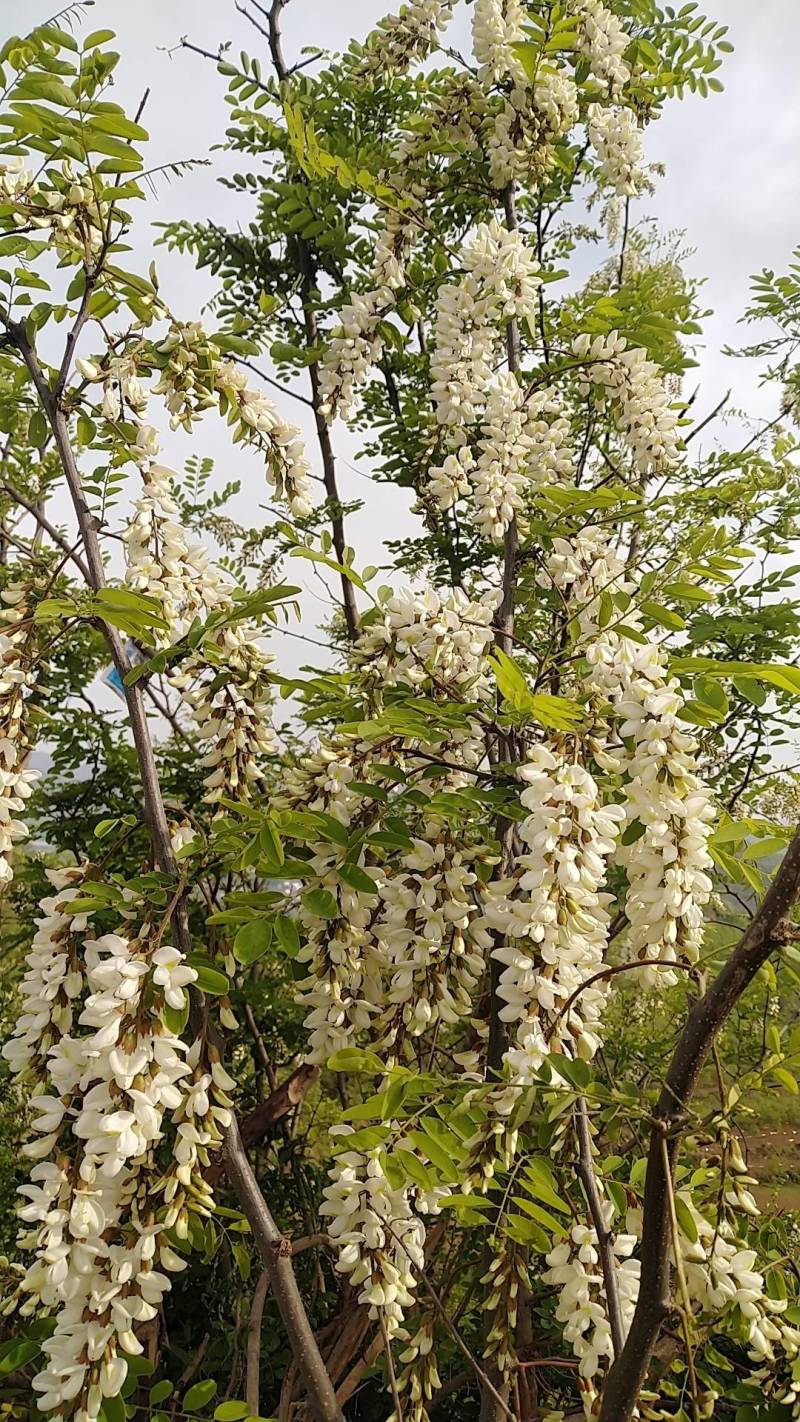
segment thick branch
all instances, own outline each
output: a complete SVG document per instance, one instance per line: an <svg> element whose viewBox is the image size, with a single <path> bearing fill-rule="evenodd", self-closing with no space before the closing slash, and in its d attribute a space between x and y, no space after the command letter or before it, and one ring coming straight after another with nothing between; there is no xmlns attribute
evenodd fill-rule
<svg viewBox="0 0 800 1422"><path fill-rule="evenodd" d="M271 1289L288 1334L294 1358L305 1388L315 1422L345 1422L305 1310L291 1263L291 1244L280 1233L255 1178L234 1117L226 1135L226 1150L228 1174L249 1224L263 1261Z"/></svg>
<svg viewBox="0 0 800 1422"><path fill-rule="evenodd" d="M786 920L800 896L800 834L798 830L762 903L731 956L703 997L695 1002L674 1052L654 1114L645 1187L639 1299L625 1346L609 1373L604 1390L599 1422L631 1422L663 1320L670 1310L669 1229L670 1190L687 1108L695 1092L701 1071L719 1030L770 954L783 943L790 931Z"/></svg>

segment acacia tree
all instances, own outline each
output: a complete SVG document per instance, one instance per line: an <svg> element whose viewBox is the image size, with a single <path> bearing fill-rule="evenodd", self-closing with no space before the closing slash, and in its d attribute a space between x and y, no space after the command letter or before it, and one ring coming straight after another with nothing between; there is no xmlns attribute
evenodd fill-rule
<svg viewBox="0 0 800 1422"><path fill-rule="evenodd" d="M172 1400L169 1377L141 1389L188 1297L170 1303L171 1276L231 1258L248 1277L247 1230L264 1267L250 1302L246 1399L218 1405L218 1422L259 1415L262 1316L271 1291L293 1356L280 1381L279 1416L386 1415L423 1422L446 1395L465 1417L774 1417L794 1416L800 1316L780 1225L760 1221L737 1131L740 1100L770 1081L795 1090L793 1046L773 1023L751 1071L734 1081L716 1047L731 1012L770 959L791 956L800 841L759 812L757 782L791 728L799 674L781 659L798 646L797 617L771 611L795 517L794 443L781 429L693 459L703 429L682 392L700 312L673 254L636 225L632 205L655 179L644 160L645 131L669 97L714 87L726 30L687 5L678 14L649 0L474 0L471 56L447 48L454 5L417 0L315 77L284 58L277 1L259 12L276 75L220 55L234 107L230 143L255 161L240 186L258 193L258 220L245 237L182 226L167 235L223 274L216 333L172 311L156 280L119 266L142 185L144 129L111 101L109 32L72 37L80 5L4 49L2 380L9 442L4 460L3 879L13 881L33 779L27 756L66 693L84 694L105 646L124 691L141 810L131 795L58 858L28 952L17 1023L4 1051L33 1115L21 1242L34 1262L10 1264L6 1312L35 1320L0 1356L5 1373L31 1365L38 1411L83 1422L167 1406L194 1416L216 1395L210 1376ZM362 432L375 475L414 490L421 536L397 548L398 580L379 588L346 542L333 450L337 415ZM276 506L275 521L248 532L195 492L207 472L195 452L191 487L159 462L158 406L196 442L214 410L260 455ZM339 581L345 630L335 667L287 680L262 645L300 590L281 581L288 558L310 561ZM328 1174L301 1243L279 1229L260 1146L267 1128L312 1097L305 1167ZM297 1029L251 996L279 965L296 970L306 1032L301 1065L279 1084L263 1036ZM669 1062L641 1081L611 1054L639 1007L668 1022ZM306 370L326 500L315 509L311 463L282 409ZM583 240L607 242L597 274L557 295L567 261ZM253 383L247 366L268 347L288 388L278 405ZM310 730L299 738L273 730L273 689L279 686ZM298 1285L292 1254L327 1250L334 1268ZM244 1115L254 1062L271 1089ZM787 849L769 882L761 860ZM55 821L45 787L33 809ZM713 1052L717 1087L700 1077Z"/></svg>

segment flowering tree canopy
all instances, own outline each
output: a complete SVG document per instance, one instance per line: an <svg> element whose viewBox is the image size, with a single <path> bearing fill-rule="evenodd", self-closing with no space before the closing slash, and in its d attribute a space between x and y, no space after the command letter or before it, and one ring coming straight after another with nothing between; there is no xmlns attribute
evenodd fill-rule
<svg viewBox="0 0 800 1422"><path fill-rule="evenodd" d="M287 59L280 32L285 0L254 8L265 59L209 55L230 89L229 149L247 169L228 181L256 206L249 227L177 223L159 238L213 270L220 286L205 324L172 304L157 275L126 270L129 234L159 173L144 170L145 129L113 100L113 34L86 31L81 3L3 49L0 151L0 502L2 551L0 865L16 991L3 1056L25 1124L18 1246L3 1262L1 1377L53 1422L208 1416L427 1421L446 1400L463 1419L789 1419L800 1415L800 1309L791 1224L761 1209L741 1132L748 1104L768 1092L796 1092L800 1045L780 1011L793 992L800 844L786 751L798 721L800 620L789 597L800 501L795 454L797 281L761 276L750 315L776 317L780 335L751 354L776 356L782 407L767 429L717 443L687 378L703 314L674 240L658 236L639 211L660 175L647 158L648 131L668 102L718 88L727 30L690 3L678 11L655 0L410 0L340 58ZM349 543L336 447L359 437L379 513L382 482L409 491L416 536L388 540L386 584ZM337 595L318 667L284 675L279 634L308 635L293 575L310 567ZM241 480L214 489L203 429L220 414L246 458L249 523L235 512ZM756 986L757 1048L733 1059L730 1024ZM125 717L91 699L109 661ZM189 442L183 473L160 460L167 428ZM261 1319L274 1306L282 1325L267 1348Z"/></svg>

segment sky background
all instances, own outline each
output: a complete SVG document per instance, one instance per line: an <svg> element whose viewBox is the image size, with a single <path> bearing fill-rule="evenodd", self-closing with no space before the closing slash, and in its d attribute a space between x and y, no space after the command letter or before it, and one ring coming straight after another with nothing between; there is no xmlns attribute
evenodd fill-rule
<svg viewBox="0 0 800 1422"><path fill-rule="evenodd" d="M782 271L800 237L800 105L796 79L800 44L800 4L791 0L707 0L709 13L728 23L735 48L721 72L726 92L703 101L694 97L667 105L662 119L647 130L647 157L667 167L654 195L640 203L640 212L655 217L664 230L684 231L690 270L706 279L703 303L715 312L707 324L698 372L690 375L688 389L701 385L695 408L701 417L733 385L733 404L765 419L775 414L775 389L760 390L755 368L722 356L722 348L749 337L736 323L747 300L749 275L767 265ZM115 97L132 112L146 88L150 93L143 121L151 133L147 165L206 156L223 139L226 120L225 83L212 64L179 47L182 36L213 52L225 40L268 63L265 41L237 11L233 0L95 0L87 26L115 28L123 55ZM290 0L283 22L286 55L292 63L307 44L340 51L352 36L361 39L390 6L383 0ZM249 219L248 202L218 185L210 167L158 188L158 200L147 205L152 221L213 218L233 226ZM194 441L178 434L165 451L165 459L179 468L192 449L214 456L220 478L244 477L255 523L264 485L258 467L229 446L222 426L207 419ZM382 487L370 494L370 507L352 520L348 532L358 551L357 563L380 562L382 535L395 537L413 527L405 494ZM191 320L214 290L206 274L195 272L191 260L154 249L146 227L140 229L136 253L145 264L155 254L166 299L180 316ZM26 29L52 15L52 0L0 0L0 38ZM356 447L344 431L337 433L343 498L363 497L368 485L350 466ZM309 587L303 625L312 633L315 618L328 612L306 565L294 563L290 573ZM280 664L289 673L313 650L281 637ZM277 397L285 416L302 422L303 406ZM470 12L462 9L452 42L463 43Z"/></svg>

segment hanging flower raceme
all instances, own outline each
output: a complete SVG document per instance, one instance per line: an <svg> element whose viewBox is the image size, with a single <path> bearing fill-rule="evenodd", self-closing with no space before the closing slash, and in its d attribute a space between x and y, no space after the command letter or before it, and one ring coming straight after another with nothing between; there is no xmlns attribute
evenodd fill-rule
<svg viewBox="0 0 800 1422"><path fill-rule="evenodd" d="M678 418L672 407L662 373L641 349L628 348L626 340L615 332L593 338L584 334L573 341L573 354L582 363L577 375L579 389L584 395L593 392L613 401L617 427L629 446L637 471L643 476L675 467L679 456Z"/></svg>
<svg viewBox="0 0 800 1422"><path fill-rule="evenodd" d="M513 1086L529 1084L553 1046L572 1056L591 1058L599 1045L598 1028L605 996L603 984L589 982L602 969L608 933L610 896L601 892L609 860L626 813L619 805L603 805L596 781L568 750L541 745L518 773L526 785L520 800L529 813L518 829L526 850L515 862L513 879L493 882L486 914L487 922L502 935L494 956L503 966L498 992L504 1003L499 1017L515 1025L515 1036L505 1058ZM510 1092L509 1106L516 1104L516 1092ZM565 1003L575 997L566 1013Z"/></svg>
<svg viewBox="0 0 800 1422"><path fill-rule="evenodd" d="M481 79L486 83L493 84L508 78L524 81L525 71L520 59L515 53L514 46L525 39L525 10L521 0L475 0L472 28L473 53L478 64Z"/></svg>
<svg viewBox="0 0 800 1422"><path fill-rule="evenodd" d="M120 356L112 356L99 364L95 361L84 358L77 358L76 367L86 382L102 384L102 394L101 413L103 418L113 423L131 414L137 422L145 414L149 394L142 382L136 355L132 351Z"/></svg>
<svg viewBox="0 0 800 1422"><path fill-rule="evenodd" d="M412 851L401 854L399 867L383 877L379 888L382 906L373 930L385 953L384 973L387 979L381 1043L396 1050L403 1035L419 1036L437 1024L451 1025L471 1015L492 937L480 922L475 861L486 858L483 845L471 849L450 833L446 824L432 815L424 819Z"/></svg>
<svg viewBox="0 0 800 1422"><path fill-rule="evenodd" d="M331 418L338 414L347 415L352 410L359 390L368 377L370 370L380 359L385 345L381 326L395 307L398 292L405 286L407 261L413 247L417 226L409 216L401 212L388 211L376 244L374 265L369 280L369 289L363 294L355 293L339 313L339 324L321 363L320 383L326 417Z"/></svg>
<svg viewBox="0 0 800 1422"><path fill-rule="evenodd" d="M597 104L591 104L588 111L588 135L599 161L599 179L619 196L634 197L638 195L647 181L642 165L643 154L642 132L632 111L627 107L610 108Z"/></svg>
<svg viewBox="0 0 800 1422"><path fill-rule="evenodd" d="M126 555L126 580L132 587L160 601L169 630L162 635L165 643L177 640L184 635L196 617L204 615L227 600L229 593L226 583L213 564L209 550L203 545L190 545L185 531L176 517L178 506L173 495L173 473L163 466L147 462L141 466L142 492L133 504L133 515L123 533ZM156 629L153 636L158 640L160 635Z"/></svg>
<svg viewBox="0 0 800 1422"><path fill-rule="evenodd" d="M610 97L616 99L631 77L630 68L624 57L632 38L624 29L618 17L599 0L569 0L569 10L579 19L580 52L589 62L592 76L608 93Z"/></svg>
<svg viewBox="0 0 800 1422"><path fill-rule="evenodd" d="M91 264L101 250L106 239L112 203L99 197L97 185L84 176L78 176L71 160L67 159L58 167L54 164L48 168L46 181L42 181L25 168L22 157L0 165L0 179L4 194L13 206L8 217L15 228L49 231L53 247L60 257Z"/></svg>
<svg viewBox="0 0 800 1422"><path fill-rule="evenodd" d="M417 1279L416 1271L424 1267L425 1226L419 1214L437 1214L447 1190L438 1188L428 1192L415 1185L393 1186L386 1175L379 1150L346 1150L346 1139L353 1127L344 1125L332 1127L332 1134L343 1144L331 1172L331 1182L325 1189L320 1214L329 1218L328 1231L340 1247L336 1269L347 1276L352 1287L360 1290L357 1301L367 1306L370 1318L383 1320L389 1338L396 1336L402 1326L405 1310L413 1305Z"/></svg>
<svg viewBox="0 0 800 1422"><path fill-rule="evenodd" d="M191 713L198 737L209 743L199 762L207 772L204 778L205 800L212 805L223 799L247 800L263 782L265 758L275 754L276 742L271 716L271 689L268 677L271 660L261 649L255 634L240 624L221 628L205 638L200 652L190 654L170 676L171 682L180 692Z"/></svg>
<svg viewBox="0 0 800 1422"><path fill-rule="evenodd" d="M547 1256L548 1269L542 1276L542 1281L559 1289L556 1319L564 1325L564 1338L578 1358L584 1405L589 1416L597 1391L596 1382L613 1360L614 1350L608 1314L608 1305L595 1228L579 1222L572 1228L569 1238L557 1245ZM638 1242L634 1234L619 1234L614 1237L612 1248L623 1334L627 1337L638 1297L640 1276L640 1262L631 1256Z"/></svg>
<svg viewBox="0 0 800 1422"><path fill-rule="evenodd" d="M117 1396L128 1373L124 1355L142 1352L135 1327L155 1317L170 1286L169 1274L186 1266L165 1238L169 1228L186 1238L191 1210L208 1217L214 1205L201 1173L229 1121L229 1077L200 1040L190 1048L168 1026L168 1009L180 1007L196 973L148 921L135 930L133 911L119 923L119 931L91 937L87 915L72 910L85 871L50 872L56 893L44 903L23 986L23 1012L4 1053L19 1079L33 1082L34 1139L24 1150L34 1162L30 1184L22 1187L23 1246L36 1252L23 1281L24 1313L41 1307L55 1318L55 1330L41 1345L47 1362L32 1383L42 1411L91 1422L99 1415L105 1397ZM166 1168L159 1160L159 1146L169 1132L171 1151Z"/></svg>
<svg viewBox="0 0 800 1422"><path fill-rule="evenodd" d="M419 1035L433 1022L454 1020L469 1012L470 995L488 945L488 935L479 929L473 897L475 851L452 842L440 820L432 818L437 843L431 848L422 831L392 866L364 861L361 866L375 888L344 883L338 875L341 856L329 839L313 844L311 866L320 885L332 895L339 909L334 919L314 912L314 900L305 900L301 915L308 939L299 956L310 968L300 999L307 1011L310 1059L321 1063L367 1029L397 1049L401 1037ZM367 695L379 706L386 688L430 689L433 694L469 701L485 701L493 692L485 657L494 639L491 624L496 598L493 594L473 603L458 589L446 596L429 591L396 595L383 606L380 617L362 631L352 655ZM431 769L427 756L437 749L432 740L419 755L413 737L393 736L377 742L339 736L324 744L287 777L279 797L281 808L323 812L349 828L368 801L352 786L368 777L370 765L388 761L406 777ZM423 793L470 782L468 767L477 765L485 750L478 726L442 734L447 763L439 779L419 782Z"/></svg>
<svg viewBox="0 0 800 1422"><path fill-rule="evenodd" d="M282 419L273 403L261 392L251 388L242 369L230 361L222 361L215 367L214 378L223 414L227 414L228 422L236 425L238 438L259 448L265 456L267 478L279 499L284 499L295 516L301 518L308 516L312 509L309 466L300 430Z"/></svg>
<svg viewBox="0 0 800 1422"><path fill-rule="evenodd" d="M678 1241L689 1297L699 1319L713 1319L719 1332L724 1334L729 1326L735 1337L740 1338L743 1325L750 1359L759 1364L785 1350L790 1358L797 1355L797 1331L780 1318L787 1306L786 1299L773 1299L768 1296L764 1275L757 1266L757 1255L742 1236L734 1210L713 1223L699 1210L689 1191L679 1190L676 1197L681 1216L692 1223L679 1233ZM638 1235L641 1231L642 1219L641 1210L629 1210L628 1227Z"/></svg>
<svg viewBox="0 0 800 1422"><path fill-rule="evenodd" d="M696 772L696 742L681 719L684 700L679 684L669 674L661 647L614 632L613 626L600 627L602 597L618 593L629 599L636 590L604 530L586 529L573 542L557 539L544 577L569 598L570 615L576 619L581 646L591 668L588 686L602 703L611 703L617 723L617 740L612 735L604 752L604 764L625 773L625 811L628 830L616 854L625 866L629 883L625 909L628 920L628 943L632 958L696 961L702 943L703 911L712 891L708 842L713 811L709 793ZM673 975L651 968L642 970L645 981L669 983ZM639 631L642 620L634 608L626 608L625 624Z"/></svg>
<svg viewBox="0 0 800 1422"><path fill-rule="evenodd" d="M456 283L443 285L438 293L431 365L431 391L439 424L447 427L472 425L494 383L494 358L508 320L523 318L533 310L540 281L539 264L519 231L510 231L495 220L478 226L472 239L462 249L460 260L465 275Z"/></svg>
<svg viewBox="0 0 800 1422"><path fill-rule="evenodd" d="M12 858L16 844L27 838L28 831L22 817L38 776L28 763L31 747L27 722L27 702L35 683L34 647L30 627L25 625L32 613L29 588L22 582L7 584L0 597L3 606L0 612L0 890L12 880L14 872Z"/></svg>
<svg viewBox="0 0 800 1422"><path fill-rule="evenodd" d="M368 37L355 66L356 74L362 76L379 75L388 76L406 72L411 65L425 59L436 48L439 33L451 20L453 12L452 0L409 0L396 15L386 16Z"/></svg>
<svg viewBox="0 0 800 1422"><path fill-rule="evenodd" d="M504 190L510 182L528 183L537 188L551 171L555 161L555 145L574 127L579 117L578 91L573 78L562 68L550 63L540 63L532 86L517 82L497 111L487 120L485 142L492 180L498 190Z"/></svg>
<svg viewBox="0 0 800 1422"><path fill-rule="evenodd" d="M458 699L480 700L492 694L492 683L485 657L493 640L492 621L499 595L493 592L473 601L460 588L446 592L427 587L423 592L397 593L382 606L381 616L364 629L354 650L354 660L373 689L403 685L414 688L429 682L438 691Z"/></svg>

